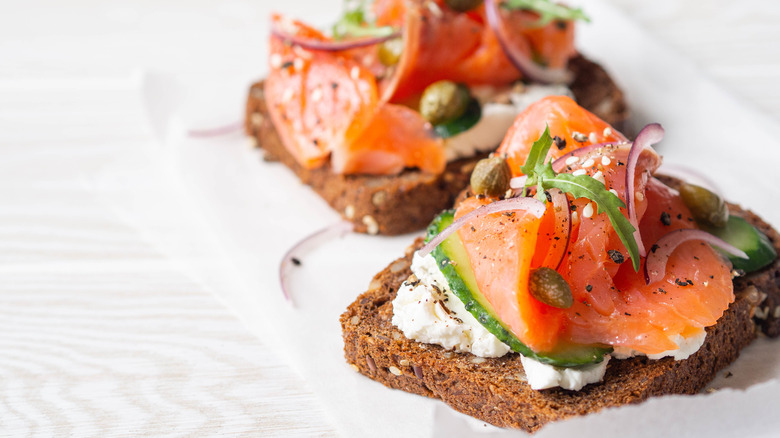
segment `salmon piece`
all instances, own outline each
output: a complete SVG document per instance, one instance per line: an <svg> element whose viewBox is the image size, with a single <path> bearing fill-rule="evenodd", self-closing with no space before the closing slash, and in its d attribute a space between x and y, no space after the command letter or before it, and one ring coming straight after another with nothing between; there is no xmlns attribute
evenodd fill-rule
<svg viewBox="0 0 780 438"><path fill-rule="evenodd" d="M499 44L494 32L487 23L484 5L466 13L459 13L451 9L441 0L428 3L419 1L409 2L402 0L378 0L374 6L378 25L404 26L404 48L401 60L386 80L380 83L383 99L395 102L402 102L420 93L431 83L445 79L470 85L482 85L505 86L521 78L521 74L509 60ZM512 43L529 56L551 67L562 67L576 52L574 48L574 24L570 22L550 23L539 28L535 24L539 16L529 11L513 11L508 19L504 21L507 34L512 36Z"/></svg>
<svg viewBox="0 0 780 438"><path fill-rule="evenodd" d="M565 321L563 311L539 302L531 296L528 287L531 259L534 254L538 228L541 220L528 213L518 211L510 215L499 213L481 217L467 226L461 228L458 233L464 244L474 271L479 289L494 309L499 319L524 343L536 352L551 351L557 343ZM458 206L455 216L456 219L489 202L489 200L472 197L465 200Z"/></svg>
<svg viewBox="0 0 780 438"><path fill-rule="evenodd" d="M536 301L528 292L528 275L550 249L554 238L554 210L549 206L540 220L518 211L512 219L500 214L479 218L471 227L465 226L459 232L475 272L478 287L494 307L499 317L516 336L536 352L552 351L557 345L576 344L606 344L650 355L678 348L677 338L689 336L715 324L734 299L730 263L704 242L691 241L680 245L669 258L666 274L662 281L646 285L643 273L644 258L640 260L640 271L634 271L627 251L604 213L598 214L595 204L585 198L573 199L568 195L574 213L567 254L557 269L571 287L574 304L568 309L553 308ZM651 176L661 163L660 157L649 148L640 153L632 189L635 193L639 227L644 246L649 249L660 238L673 230L697 227L689 211L677 193ZM531 139L526 148L536 140L547 122L553 134L572 140L572 131L591 132L609 126L588 113L559 98L548 98L515 125L511 139ZM607 189L614 189L625 202L625 167L630 149L628 143L594 148L563 168L564 173L580 170L603 181ZM490 201L468 198L458 208L456 217ZM506 142L501 146L511 151L523 150L524 146ZM615 130L609 137L619 141L623 136ZM577 117L585 114L586 120L569 120L564 117ZM568 148L589 142L578 142Z"/></svg>
<svg viewBox="0 0 780 438"><path fill-rule="evenodd" d="M496 152L505 155L512 171L513 176L519 176L523 174L520 169L524 164L534 142L539 139L547 126L549 126L551 136L558 137L563 140L562 147L557 144L550 148L548 156L553 159L558 158L576 149L594 144L611 142L616 143L622 143L627 141L626 137L596 116L578 105L570 98L563 96L549 96L534 103L521 113L507 133L506 137ZM585 138L580 138L580 134Z"/></svg>
<svg viewBox="0 0 780 438"><path fill-rule="evenodd" d="M270 71L265 83L265 92L270 114L285 145L305 168L318 168L330 160L333 171L339 173L395 174L407 167L416 167L426 172L437 174L442 172L446 164L442 140L435 137L429 124L415 111L392 104L380 102L376 80L371 71L353 59L352 54L305 50L297 46L287 44L279 38L271 37ZM287 20L277 14L273 19L276 25L281 26L288 32L311 39L328 40L324 35L300 22Z"/></svg>

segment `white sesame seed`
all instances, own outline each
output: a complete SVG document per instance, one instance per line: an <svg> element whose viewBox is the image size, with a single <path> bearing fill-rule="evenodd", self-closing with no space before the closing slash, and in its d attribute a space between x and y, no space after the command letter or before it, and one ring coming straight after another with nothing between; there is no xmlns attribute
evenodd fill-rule
<svg viewBox="0 0 780 438"><path fill-rule="evenodd" d="M358 80L360 76L360 68L356 66L353 66L350 72L350 77L354 80Z"/></svg>
<svg viewBox="0 0 780 438"><path fill-rule="evenodd" d="M347 205L344 211L344 215L347 219L351 219L354 218L355 212L355 207L352 205Z"/></svg>
<svg viewBox="0 0 780 438"><path fill-rule="evenodd" d="M567 165L571 165L575 164L579 161L579 157L573 156L571 156L565 160L565 164Z"/></svg>
<svg viewBox="0 0 780 438"><path fill-rule="evenodd" d="M603 166L609 166L611 163L611 161L609 157L605 156L603 156L601 162ZM607 129L609 129L608 127Z"/></svg>
<svg viewBox="0 0 780 438"><path fill-rule="evenodd" d="M610 137L613 133L612 129L610 127L606 127L603 132L603 135L606 137Z"/></svg>
<svg viewBox="0 0 780 438"><path fill-rule="evenodd" d="M609 192L613 193L615 196L619 196L617 191L614 189L609 189Z"/></svg>
<svg viewBox="0 0 780 438"><path fill-rule="evenodd" d="M379 226L377 222L372 216L368 215L367 215L362 218L362 221L365 226L366 224L367 229L367 233L373 235L378 234L379 228Z"/></svg>
<svg viewBox="0 0 780 438"><path fill-rule="evenodd" d="M282 97L282 101L285 103L289 103L291 101L294 92L292 88L286 88L284 92Z"/></svg>
<svg viewBox="0 0 780 438"><path fill-rule="evenodd" d="M323 95L322 89L318 87L312 91L311 96L312 101L317 102L318 102L322 99Z"/></svg>
<svg viewBox="0 0 780 438"><path fill-rule="evenodd" d="M295 58L293 62L293 67L294 65L295 70L299 70L299 71L303 69L304 63L303 59L299 58Z"/></svg>
<svg viewBox="0 0 780 438"><path fill-rule="evenodd" d="M402 375L402 371L396 367L394 366L390 366L388 369L393 375L398 376Z"/></svg>
<svg viewBox="0 0 780 438"><path fill-rule="evenodd" d="M572 137L575 141L580 142L584 142L588 140L588 136L579 132L576 132L576 131L572 133Z"/></svg>
<svg viewBox="0 0 780 438"><path fill-rule="evenodd" d="M426 6L433 15L437 17L442 17L443 13L439 6L433 1L428 1Z"/></svg>
<svg viewBox="0 0 780 438"><path fill-rule="evenodd" d="M595 133L593 132L591 132L588 137L589 141L592 143L597 143L598 141L598 139Z"/></svg>
<svg viewBox="0 0 780 438"><path fill-rule="evenodd" d="M605 180L602 171L598 170L593 176L593 178L605 185Z"/></svg>
<svg viewBox="0 0 780 438"><path fill-rule="evenodd" d="M585 169L578 169L574 171L573 170L572 175L576 176L583 175L584 175L587 173Z"/></svg>
<svg viewBox="0 0 780 438"><path fill-rule="evenodd" d="M272 54L269 58L269 62L272 68L280 68L282 64L282 59L281 55L277 54Z"/></svg>
<svg viewBox="0 0 780 438"><path fill-rule="evenodd" d="M577 222L578 220L578 213L575 211L574 210L571 214L572 223L573 222Z"/></svg>
<svg viewBox="0 0 780 438"><path fill-rule="evenodd" d="M641 191L637 191L636 190L635 195L636 200L641 201L643 201L645 197L644 198L644 193L640 192Z"/></svg>
<svg viewBox="0 0 780 438"><path fill-rule="evenodd" d="M589 158L583 164L582 162L582 167L586 168L587 167L592 167L595 163L593 159Z"/></svg>
<svg viewBox="0 0 780 438"><path fill-rule="evenodd" d="M582 213L583 217L588 218L592 217L594 212L593 206L592 202L586 205L583 209Z"/></svg>

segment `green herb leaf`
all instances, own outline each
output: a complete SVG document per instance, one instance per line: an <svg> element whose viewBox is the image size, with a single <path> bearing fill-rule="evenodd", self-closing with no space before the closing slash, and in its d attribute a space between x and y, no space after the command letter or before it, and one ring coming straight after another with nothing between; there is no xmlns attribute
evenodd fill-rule
<svg viewBox="0 0 780 438"><path fill-rule="evenodd" d="M556 174L553 178L542 178L540 184L543 190L551 188L557 188L566 193L570 193L576 198L584 197L596 203L598 214L606 212L611 224L621 241L628 250L635 271L639 271L639 252L637 243L634 237L635 229L627 218L622 213L619 209L625 207L624 202L617 196L611 192L599 181L587 175L573 175L565 173Z"/></svg>
<svg viewBox="0 0 780 438"><path fill-rule="evenodd" d="M536 186L539 199L545 202L544 190L556 188L577 198L583 197L595 202L597 206L597 213L606 212L612 226L627 249L631 258L635 271L639 270L639 255L638 246L634 236L635 229L619 209L625 207L624 202L618 197L607 189L602 183L588 175L579 175L575 176L567 173L555 174L550 161L545 162L549 150L553 142L548 125L538 140L533 143L525 164L521 167L521 171L527 176L525 187Z"/></svg>
<svg viewBox="0 0 780 438"><path fill-rule="evenodd" d="M589 17L579 8L571 8L564 5L554 3L549 0L507 0L502 4L509 9L522 9L534 11L540 15L540 20L535 24L540 27L545 25L554 20L582 20L586 22L590 22Z"/></svg>
<svg viewBox="0 0 780 438"><path fill-rule="evenodd" d="M366 0L358 1L345 1L345 11L343 15L333 26L332 31L335 39L341 39L349 37L381 37L388 36L394 33L394 29L390 26L377 27L369 17Z"/></svg>

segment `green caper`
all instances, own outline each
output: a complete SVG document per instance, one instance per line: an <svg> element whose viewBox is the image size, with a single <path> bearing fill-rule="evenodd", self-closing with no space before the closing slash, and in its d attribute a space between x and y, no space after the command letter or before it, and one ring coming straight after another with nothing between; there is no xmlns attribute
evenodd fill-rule
<svg viewBox="0 0 780 438"><path fill-rule="evenodd" d="M404 45L402 38L395 38L385 41L379 45L378 52L378 60L384 65L388 67L395 65L399 62L403 51Z"/></svg>
<svg viewBox="0 0 780 438"><path fill-rule="evenodd" d="M441 124L459 118L466 110L470 100L468 89L464 86L451 81L443 80L429 85L423 92L420 102L420 112L423 117L431 123L435 125Z"/></svg>
<svg viewBox="0 0 780 438"><path fill-rule="evenodd" d="M541 267L532 271L529 278L529 290L532 296L539 301L550 306L563 309L570 308L573 304L573 297L570 287L566 281L556 270L546 267Z"/></svg>
<svg viewBox="0 0 780 438"><path fill-rule="evenodd" d="M726 226L728 220L729 214L728 208L722 198L716 194L702 187L685 183L680 188L680 194L683 201L690 210L695 220L703 224L718 227L722 227Z"/></svg>
<svg viewBox="0 0 780 438"><path fill-rule="evenodd" d="M510 186L511 172L510 168L505 158L498 156L482 159L477 163L471 175L470 182L473 190L475 194L487 195L494 197L500 197L506 193Z"/></svg>
<svg viewBox="0 0 780 438"><path fill-rule="evenodd" d="M476 8L483 3L483 0L445 0L445 2L449 8L459 12L465 12Z"/></svg>

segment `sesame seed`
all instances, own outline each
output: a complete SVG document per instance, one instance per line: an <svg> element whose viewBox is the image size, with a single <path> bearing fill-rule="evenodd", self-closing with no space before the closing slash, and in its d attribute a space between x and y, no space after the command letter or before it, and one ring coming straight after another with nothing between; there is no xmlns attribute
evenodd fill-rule
<svg viewBox="0 0 780 438"><path fill-rule="evenodd" d="M572 133L572 137L575 141L580 142L585 142L588 140L588 136L579 132L576 132L576 131Z"/></svg>
<svg viewBox="0 0 780 438"><path fill-rule="evenodd" d="M350 77L354 80L358 80L360 76L360 68L356 66L353 66L350 72Z"/></svg>
<svg viewBox="0 0 780 438"><path fill-rule="evenodd" d="M290 102L292 100L293 94L294 92L292 88L286 88L284 92L282 98L283 102L286 103Z"/></svg>
<svg viewBox="0 0 780 438"><path fill-rule="evenodd" d="M571 215L572 221L572 222L576 222L578 219L578 213L576 211L572 211Z"/></svg>
<svg viewBox="0 0 780 438"><path fill-rule="evenodd" d="M388 369L393 375L398 376L402 375L402 371L396 367L394 366L390 366Z"/></svg>
<svg viewBox="0 0 780 438"><path fill-rule="evenodd" d="M588 137L589 141L592 143L597 143L598 141L598 139L595 133L593 132L591 132Z"/></svg>
<svg viewBox="0 0 780 438"><path fill-rule="evenodd" d="M323 95L322 89L318 87L312 91L311 97L312 101L317 102L318 102L322 99Z"/></svg>
<svg viewBox="0 0 780 438"><path fill-rule="evenodd" d="M283 62L282 59L281 55L277 54L272 54L269 58L269 62L271 66L271 67L276 69L280 68Z"/></svg>
<svg viewBox="0 0 780 438"><path fill-rule="evenodd" d="M583 209L582 213L583 217L589 218L593 216L594 211L592 202L586 205Z"/></svg>
<svg viewBox="0 0 780 438"><path fill-rule="evenodd" d="M587 173L585 169L579 169L572 172L572 175L577 176L581 175L585 175Z"/></svg>
<svg viewBox="0 0 780 438"><path fill-rule="evenodd" d="M302 70L304 65L304 63L303 59L299 58L295 58L293 64L294 68L297 70Z"/></svg>
<svg viewBox="0 0 780 438"><path fill-rule="evenodd" d="M429 1L426 6L433 15L437 17L442 17L443 13L439 6L433 1Z"/></svg>
<svg viewBox="0 0 780 438"><path fill-rule="evenodd" d="M571 165L576 164L579 160L579 158L575 156L571 156L565 160L565 164L567 165Z"/></svg>
<svg viewBox="0 0 780 438"><path fill-rule="evenodd" d="M582 164L582 167L590 167L594 165L595 164L594 160L589 158Z"/></svg>
<svg viewBox="0 0 780 438"><path fill-rule="evenodd" d="M635 193L635 197L637 201L643 201L645 197L644 198L644 193L640 192L641 191L636 191Z"/></svg>
<svg viewBox="0 0 780 438"><path fill-rule="evenodd" d="M614 189L609 189L609 192L613 193L615 196L619 196L617 191Z"/></svg>
<svg viewBox="0 0 780 438"><path fill-rule="evenodd" d="M613 133L612 129L610 127L606 127L603 132L603 135L606 137L610 137Z"/></svg>
<svg viewBox="0 0 780 438"><path fill-rule="evenodd" d="M603 166L609 166L611 163L611 161L609 157L605 156L603 156L601 162ZM608 127L607 129L609 129Z"/></svg>
<svg viewBox="0 0 780 438"><path fill-rule="evenodd" d="M374 235L379 233L379 226L377 222L372 216L368 215L367 215L362 218L362 221L365 226L366 224L368 234Z"/></svg>
<svg viewBox="0 0 780 438"><path fill-rule="evenodd" d="M605 185L605 180L602 171L598 170L593 176L593 178Z"/></svg>

